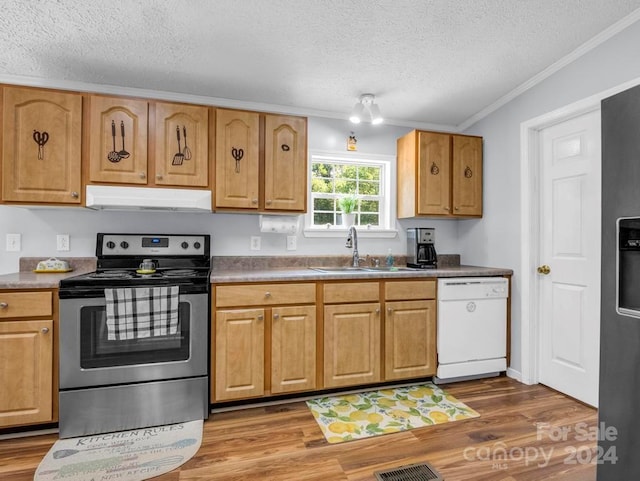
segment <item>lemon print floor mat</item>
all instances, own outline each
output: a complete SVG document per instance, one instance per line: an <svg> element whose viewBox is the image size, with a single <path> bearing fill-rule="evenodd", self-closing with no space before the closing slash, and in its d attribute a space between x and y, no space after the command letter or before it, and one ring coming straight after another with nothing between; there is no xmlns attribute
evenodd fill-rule
<svg viewBox="0 0 640 481"><path fill-rule="evenodd" d="M434 384L423 384L390 389L385 389L354 394L318 398L307 401L307 404L329 443L337 443L443 423L478 417L479 414Z"/></svg>

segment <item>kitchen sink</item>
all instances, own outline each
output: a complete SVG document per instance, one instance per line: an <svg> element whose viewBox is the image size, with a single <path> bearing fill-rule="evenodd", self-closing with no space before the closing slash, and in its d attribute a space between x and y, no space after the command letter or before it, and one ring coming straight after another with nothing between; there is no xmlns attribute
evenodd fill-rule
<svg viewBox="0 0 640 481"><path fill-rule="evenodd" d="M341 273L364 272L393 272L412 271L417 269L406 267L388 267L384 266L378 267L362 267L343 266L339 267L309 267L309 269L314 270L318 272L325 273Z"/></svg>
<svg viewBox="0 0 640 481"><path fill-rule="evenodd" d="M314 270L318 272L325 273L338 273L342 272L347 273L356 271L366 271L366 269L361 267L355 267L348 266L344 267L309 267L309 269Z"/></svg>

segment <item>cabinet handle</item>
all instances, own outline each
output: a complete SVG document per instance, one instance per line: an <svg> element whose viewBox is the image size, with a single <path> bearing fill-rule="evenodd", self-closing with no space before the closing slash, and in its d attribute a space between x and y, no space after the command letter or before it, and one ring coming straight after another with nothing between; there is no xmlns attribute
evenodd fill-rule
<svg viewBox="0 0 640 481"><path fill-rule="evenodd" d="M74 192L76 191L72 192L71 193L71 197L75 199L77 199L79 196L78 192Z"/></svg>
<svg viewBox="0 0 640 481"><path fill-rule="evenodd" d="M258 203L258 199L256 198L252 199L252 204L256 204Z"/></svg>
<svg viewBox="0 0 640 481"><path fill-rule="evenodd" d="M156 175L157 180L161 180L163 179L163 175L159 174Z"/></svg>
<svg viewBox="0 0 640 481"><path fill-rule="evenodd" d="M265 201L266 205L271 205L272 203L272 202L270 199Z"/></svg>
<svg viewBox="0 0 640 481"><path fill-rule="evenodd" d="M455 207L454 209L455 211L459 211L460 210L459 207Z"/></svg>
<svg viewBox="0 0 640 481"><path fill-rule="evenodd" d="M279 319L280 315L279 317L279 314L275 313L273 315L273 319L275 320Z"/></svg>
<svg viewBox="0 0 640 481"><path fill-rule="evenodd" d="M146 174L144 172L140 172L139 175L139 176L141 179L145 179L146 178Z"/></svg>
<svg viewBox="0 0 640 481"><path fill-rule="evenodd" d="M4 302L0 302L0 308L2 309L6 309L8 307L8 303Z"/></svg>
<svg viewBox="0 0 640 481"><path fill-rule="evenodd" d="M262 315L258 315L257 319L258 321L262 321L264 318L264 316Z"/></svg>
<svg viewBox="0 0 640 481"><path fill-rule="evenodd" d="M394 310L390 307L389 308L388 306L387 311L390 315L393 311Z"/></svg>
<svg viewBox="0 0 640 481"><path fill-rule="evenodd" d="M473 174L473 173L472 169L468 166L467 166L464 172L465 179L466 178L472 178Z"/></svg>
<svg viewBox="0 0 640 481"><path fill-rule="evenodd" d="M47 333L49 332L49 328L47 327L45 327L41 329L41 332L46 334Z"/></svg>
<svg viewBox="0 0 640 481"><path fill-rule="evenodd" d="M443 210L448 212L450 209L449 207L445 206L444 205Z"/></svg>
<svg viewBox="0 0 640 481"><path fill-rule="evenodd" d="M265 294L265 298L271 298L271 294L270 292L266 292Z"/></svg>
<svg viewBox="0 0 640 481"><path fill-rule="evenodd" d="M380 314L380 308L376 308L375 312L376 314Z"/></svg>

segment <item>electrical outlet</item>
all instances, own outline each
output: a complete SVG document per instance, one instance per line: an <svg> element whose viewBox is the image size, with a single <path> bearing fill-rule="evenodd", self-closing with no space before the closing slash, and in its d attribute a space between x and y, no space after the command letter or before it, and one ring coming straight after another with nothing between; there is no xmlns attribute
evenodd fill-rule
<svg viewBox="0 0 640 481"><path fill-rule="evenodd" d="M21 251L21 234L6 234L6 251L11 252L17 252Z"/></svg>
<svg viewBox="0 0 640 481"><path fill-rule="evenodd" d="M286 249L289 250L296 250L297 248L297 237L295 236L287 236L286 239Z"/></svg>
<svg viewBox="0 0 640 481"><path fill-rule="evenodd" d="M259 251L261 248L261 237L259 236L251 236L250 250L255 251Z"/></svg>
<svg viewBox="0 0 640 481"><path fill-rule="evenodd" d="M57 248L56 246L57 251L69 251L70 249L70 238L68 234L58 234L57 237Z"/></svg>

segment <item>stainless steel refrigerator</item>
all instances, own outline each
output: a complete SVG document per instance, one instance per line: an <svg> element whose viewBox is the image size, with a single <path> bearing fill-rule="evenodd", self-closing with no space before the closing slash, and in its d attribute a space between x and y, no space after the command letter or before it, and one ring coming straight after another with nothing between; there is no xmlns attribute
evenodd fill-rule
<svg viewBox="0 0 640 481"><path fill-rule="evenodd" d="M640 85L602 101L602 260L600 370L599 400L598 481L640 480Z"/></svg>

